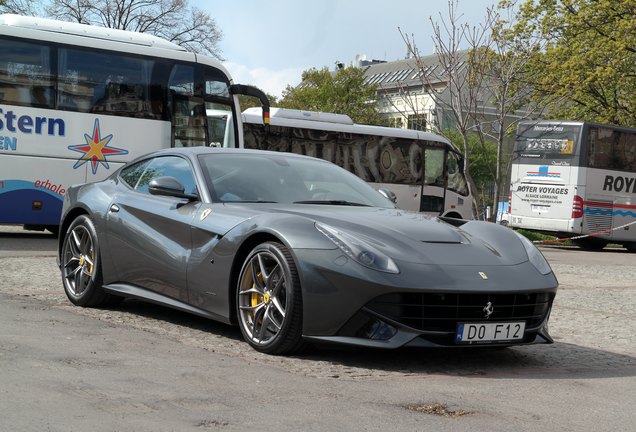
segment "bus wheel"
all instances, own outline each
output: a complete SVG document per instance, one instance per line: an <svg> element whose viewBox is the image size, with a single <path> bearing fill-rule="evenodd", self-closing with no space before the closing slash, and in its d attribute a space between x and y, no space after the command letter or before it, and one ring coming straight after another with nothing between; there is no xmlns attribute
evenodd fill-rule
<svg viewBox="0 0 636 432"><path fill-rule="evenodd" d="M603 249L608 243L607 241L591 237L579 239L574 241L576 245L585 250L594 251L599 251Z"/></svg>
<svg viewBox="0 0 636 432"><path fill-rule="evenodd" d="M623 245L629 252L636 253L636 242L634 243L627 243Z"/></svg>

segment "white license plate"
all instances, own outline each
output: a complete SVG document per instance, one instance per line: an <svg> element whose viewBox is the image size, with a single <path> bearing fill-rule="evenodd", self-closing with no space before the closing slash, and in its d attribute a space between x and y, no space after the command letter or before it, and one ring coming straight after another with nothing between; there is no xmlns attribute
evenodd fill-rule
<svg viewBox="0 0 636 432"><path fill-rule="evenodd" d="M548 205L542 205L532 204L531 206L531 210L536 213L546 213L550 210L550 206Z"/></svg>
<svg viewBox="0 0 636 432"><path fill-rule="evenodd" d="M459 323L456 335L456 343L460 344L485 343L503 341L511 341L523 339L525 327L525 322L497 322L495 323Z"/></svg>

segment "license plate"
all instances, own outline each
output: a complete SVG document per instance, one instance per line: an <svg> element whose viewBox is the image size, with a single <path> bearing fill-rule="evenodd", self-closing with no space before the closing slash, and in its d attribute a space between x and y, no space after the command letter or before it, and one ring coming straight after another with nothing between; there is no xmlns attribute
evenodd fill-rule
<svg viewBox="0 0 636 432"><path fill-rule="evenodd" d="M511 341L523 339L525 327L525 322L498 322L496 323L459 323L456 335L456 343L461 344L486 343L504 341Z"/></svg>
<svg viewBox="0 0 636 432"><path fill-rule="evenodd" d="M542 205L532 204L531 206L531 210L536 213L546 213L550 210L550 206L548 205Z"/></svg>

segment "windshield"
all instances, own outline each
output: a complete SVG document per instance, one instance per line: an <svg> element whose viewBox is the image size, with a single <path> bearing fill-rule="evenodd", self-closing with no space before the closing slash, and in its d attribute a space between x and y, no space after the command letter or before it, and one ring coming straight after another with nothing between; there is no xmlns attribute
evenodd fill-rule
<svg viewBox="0 0 636 432"><path fill-rule="evenodd" d="M516 143L516 156L521 159L526 163L532 163L545 164L546 160L561 161L567 164L578 154L578 139L580 132L581 126L575 125L567 125L556 123L552 124L533 123L519 125Z"/></svg>
<svg viewBox="0 0 636 432"><path fill-rule="evenodd" d="M312 158L303 158L291 155L264 152L242 154L234 153L201 155L200 160L212 198L216 202L266 202L307 204L356 205L393 208L393 204L361 179L332 163Z"/></svg>

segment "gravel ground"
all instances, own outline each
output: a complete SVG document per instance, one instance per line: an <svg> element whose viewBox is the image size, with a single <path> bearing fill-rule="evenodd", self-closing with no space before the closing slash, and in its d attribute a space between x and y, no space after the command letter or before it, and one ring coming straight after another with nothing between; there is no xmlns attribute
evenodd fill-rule
<svg viewBox="0 0 636 432"><path fill-rule="evenodd" d="M49 307L60 308L100 320L116 326L125 326L165 336L189 346L282 367L290 372L318 378L365 379L387 376L406 376L422 373L445 373L455 365L454 373L459 375L491 372L496 369L498 374L505 374L507 365L513 360L515 375L524 364L523 373L556 373L576 369L595 374L607 368L633 368L636 364L636 326L633 319L636 313L636 266L601 264L591 265L551 263L560 283L551 318L549 330L557 343L549 346L514 347L498 358L501 362L500 369L489 363L493 358L480 350L459 354L452 350L434 350L426 356L436 361L422 362L421 350L411 354L410 349L396 362L393 352L326 348L299 358L291 357L283 358L258 354L242 341L239 329L189 315L137 301L128 300L115 309L86 309L72 306L65 297L54 257L49 254L42 256L0 257L0 293L34 299ZM463 356L475 357L468 367Z"/></svg>

